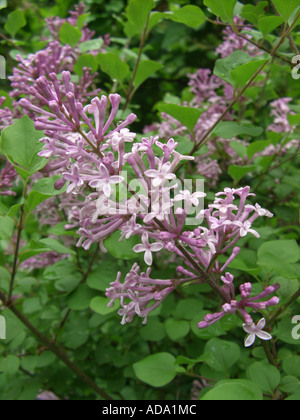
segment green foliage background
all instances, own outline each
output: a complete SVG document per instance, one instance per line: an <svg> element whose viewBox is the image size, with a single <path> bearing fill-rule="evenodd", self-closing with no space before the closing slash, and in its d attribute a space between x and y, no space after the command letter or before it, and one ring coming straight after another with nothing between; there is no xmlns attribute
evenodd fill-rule
<svg viewBox="0 0 300 420"><path fill-rule="evenodd" d="M114 399L135 400L182 400L191 398L191 392L196 380L199 384L197 397L205 399L300 399L300 362L299 341L292 339L292 316L300 314L299 297L276 321L273 332L277 358L277 367L270 364L261 345L248 349L243 348L244 334L238 317L228 316L207 330L198 330L197 324L205 314L214 312L217 299L206 284L178 289L150 317L146 327L136 318L131 325L121 326L116 307L108 309L104 291L115 278L118 271L128 272L134 260L144 267L143 259L132 253L127 243L122 248L113 236L106 244L111 253L98 257L92 266L97 250L95 244L88 253L81 249L72 249L68 258L42 270L18 272L14 295L19 296L17 307L39 331L50 339L55 337L73 363L89 375L98 386ZM231 271L239 281L253 281L259 293L263 284L278 282L282 285L279 294L284 306L299 289L299 235L300 159L298 154L289 159L284 158L273 168L274 162L265 161L260 165L256 162L252 168L234 168L223 173L217 189L250 184L257 192L257 201L275 214L274 220L257 224L261 239L244 239L241 256L231 265ZM141 134L143 128L159 120L161 106L167 106L166 97L178 104L191 99L187 76L200 68L214 69L217 57L215 51L222 37L223 26L207 22L196 29L165 19L152 30L143 52L147 58L160 63L162 68L138 88L129 108L139 116L133 128ZM59 398L72 400L101 398L34 335L9 308L2 307L1 314L7 319L7 339L0 342L0 400L33 400L41 390L52 390ZM65 17L77 2L68 0L46 1L25 1L13 0L0 14L0 25L3 29L9 13L20 9L27 20L13 41L5 29L0 31L6 37L0 44L0 54L7 58L7 74L15 67L16 46L33 53L46 46L40 34L46 34L44 19L51 16ZM289 64L274 60L270 67L269 84L261 100L261 108L256 109L257 90L249 91L242 120L263 128L263 134L251 137L251 143L267 139L265 129L271 122L266 104L279 97L294 98L294 112L300 117L300 82L292 78ZM112 36L111 52L120 56L126 39L122 22L127 1L84 0L90 13L87 19L90 28L96 32L95 38L108 33ZM4 251L15 228L11 222L20 210L22 186L16 186L17 198L1 198L0 231L1 235L0 274L0 289L7 293L10 275L6 267L13 260ZM63 225L39 230L38 222L31 213L26 221L23 237L30 245L24 251L23 259L35 252L54 250L64 254L63 243L46 241L49 234L66 235ZM27 202L27 210L33 210L41 200L55 195L52 181L44 185L36 185ZM152 278L171 278L176 276L177 261L169 262L162 258L154 262ZM157 2L156 10L162 12L193 4L200 7L213 19L202 1L163 1ZM109 92L112 85L110 75L98 69L104 94ZM129 48L133 58L138 51L139 38L134 35ZM288 58L293 56L287 41L280 52ZM276 28L266 43L270 46L281 32ZM19 134L33 130L29 123L16 129ZM9 82L1 80L1 94L9 92ZM300 42L299 25L292 34L298 47ZM228 136L232 138L235 127L230 126ZM132 69L134 62L128 54L128 63ZM255 152L257 144L245 153ZM208 200L212 199L214 191L208 192ZM298 127L293 136L300 138ZM243 138L249 138L249 133L242 133ZM243 0L242 4L257 4ZM67 323L61 323L67 315Z"/></svg>

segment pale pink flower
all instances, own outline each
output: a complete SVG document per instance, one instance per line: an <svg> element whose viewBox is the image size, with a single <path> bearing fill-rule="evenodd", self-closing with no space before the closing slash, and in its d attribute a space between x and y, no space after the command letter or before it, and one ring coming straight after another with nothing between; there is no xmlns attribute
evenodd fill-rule
<svg viewBox="0 0 300 420"><path fill-rule="evenodd" d="M245 340L245 347L250 347L254 344L256 337L260 338L262 340L267 341L272 339L272 336L268 333L262 330L266 327L266 321L263 317L257 324L253 323L249 324L244 324L243 326L244 330L248 335Z"/></svg>
<svg viewBox="0 0 300 420"><path fill-rule="evenodd" d="M142 244L138 244L132 249L137 253L145 252L144 260L147 265L151 266L153 262L153 258L152 253L161 251L163 248L163 244L160 242L158 242L150 244L149 241L149 237L147 232L144 232L142 236Z"/></svg>

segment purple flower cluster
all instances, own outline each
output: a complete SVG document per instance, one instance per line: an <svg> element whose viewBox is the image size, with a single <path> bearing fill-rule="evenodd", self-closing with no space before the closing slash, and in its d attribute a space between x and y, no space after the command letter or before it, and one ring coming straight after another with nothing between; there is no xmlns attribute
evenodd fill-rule
<svg viewBox="0 0 300 420"><path fill-rule="evenodd" d="M47 28L49 31L53 40L59 40L60 34L60 30L63 24L67 23L75 27L79 27L78 23L80 23L80 29L82 33L82 37L79 43L85 42L90 40L94 37L95 33L89 29L86 22L82 23L83 22L78 22L81 17L84 17L86 6L82 1L80 4L74 6L74 10L69 12L69 17L65 19L63 18L55 17L45 18ZM110 44L110 38L109 34L103 35L103 50L100 52L104 51L105 47Z"/></svg>
<svg viewBox="0 0 300 420"><path fill-rule="evenodd" d="M20 270L22 271L26 271L30 272L36 269L41 269L50 266L54 265L56 263L69 257L69 255L67 254L58 254L58 253L54 251L50 251L48 252L42 253L37 255L30 258L29 258L20 264Z"/></svg>
<svg viewBox="0 0 300 420"><path fill-rule="evenodd" d="M15 57L19 64L13 68L13 74L8 78L11 82L11 90L10 95L14 100L24 96L33 105L40 107L45 105L44 101L36 94L34 86L37 80L41 77L47 78L51 74L60 74L64 71L74 72L75 65L82 53L80 49L80 44L91 40L95 33L89 30L86 23L81 25L82 37L77 46L62 45L59 40L60 27L66 22L76 27L79 17L84 15L85 5L83 3L75 6L75 11L70 11L70 17L66 19L54 18L45 19L52 38L44 39L49 42L45 48L25 58L23 55L19 54ZM95 88L95 81L98 75L96 72L92 72L90 68L84 67L78 81L74 85L74 92L77 98L81 103L86 104L93 97L99 95L100 89ZM0 130L11 124L14 120L21 117L26 112L34 121L36 117L36 113L34 109L28 110L24 107L21 114L17 101L13 100L12 109L6 108L0 110ZM102 46L94 51L89 52L95 55L100 52L104 52L110 42L109 35L104 36ZM60 79L57 79L55 84L61 88L64 86ZM0 108L6 98L0 97Z"/></svg>
<svg viewBox="0 0 300 420"><path fill-rule="evenodd" d="M182 210L174 213L172 208L168 217L161 217L164 226L153 225L151 232L142 234L142 244L133 248L137 252L145 252L145 262L151 265L152 261L152 253L163 249L182 258L186 267L178 266L177 271L183 277L179 280L149 280L150 270L146 274L138 275L137 265L135 265L126 278L125 283L121 286L119 274L117 279L107 291L107 295L111 300L110 305L120 297L122 309L119 314L125 317L122 322L131 322L135 314L144 317L157 307L159 302L181 284L194 282L199 283L203 282L202 277L196 272L194 263L203 268L204 272L212 275L216 285L220 276L223 284L222 290L227 302L223 307L223 312L207 316L203 322L199 323L199 328L204 328L218 321L227 313L235 313L239 310L244 316L246 325L252 325L253 321L250 315L246 313L245 306L256 310L263 310L269 306L278 304L278 299L274 298L267 302L256 302L259 300L270 295L278 289L277 285L269 287L261 294L253 298L249 297L253 286L249 284L241 286L242 300L237 302L233 283L234 277L228 273L221 277L230 264L240 254L240 248L236 246L239 240L250 234L259 237L259 233L252 228L254 221L261 216L272 217L271 213L257 204L254 206L247 203L247 199L252 195L249 187L237 189L227 189L223 192L217 194L215 202L207 209L199 213L199 220L204 216L206 226L199 226L192 231L185 231L184 227L188 213ZM185 200L189 207L196 203L197 197L186 191L178 195L178 199ZM225 264L219 265L218 256L227 254L230 249L233 249ZM140 234L143 230L142 225L135 226L134 234ZM149 242L149 236L156 240L155 244ZM154 298L153 292L158 293L159 299ZM184 254L181 245L185 250ZM145 284L150 287L145 288Z"/></svg>
<svg viewBox="0 0 300 420"><path fill-rule="evenodd" d="M9 161L6 161L5 167L1 170L0 175L0 195L9 196L14 196L17 194L11 189L13 188L17 178L17 173L14 168L12 164L11 165Z"/></svg>
<svg viewBox="0 0 300 420"><path fill-rule="evenodd" d="M54 186L58 191L67 183L67 192L61 195L58 210L53 199L40 205L36 211L41 225L53 226L61 222L60 209L67 218L67 229L76 228L79 238L77 246L88 250L96 242L105 253L105 240L119 230L120 240L127 240L133 236L140 238L142 242L133 247L134 252L143 255L145 264L152 267L155 253L164 252L182 260L177 268L178 278L167 280L150 279L151 267L144 274L136 263L121 282L121 272L105 293L112 305L120 299L122 324L131 322L136 314L147 322L148 315L163 302L166 297L182 284L210 282L214 290L220 291L225 302L221 312L206 316L204 321L199 323L199 328L204 328L216 322L228 313L241 313L245 320L245 330L249 331L248 344L257 336L263 336L262 323L256 326L245 308L260 311L278 303L278 298L261 301L277 291L278 285L271 286L257 296L251 297L252 285L247 283L240 286L241 297L236 299L234 279L227 269L240 252L238 242L249 234L257 238L259 234L252 225L260 217L274 216L258 204L253 205L248 202L254 198L249 187L225 190L217 193L213 203L204 208L205 193L199 187L193 192L193 184L183 183L176 175L183 161L195 161L199 172L216 185L221 171L219 163L213 156L221 142L222 148L231 158L229 163L240 164L240 158L231 147L228 140L220 138L213 139L206 154L196 158L178 153L178 144L173 137L186 135L186 127L164 113L164 120L158 127L159 135L136 140L137 134L128 128L138 118L132 113L120 122L122 97L117 94L99 96L99 90L93 87L94 76L89 69L83 69L83 77L76 84L72 72L80 53L79 49L60 45L57 37L64 22L76 26L84 7L80 4L68 19L49 19L47 23L53 39L45 49L25 59L18 55L19 64L11 78L14 98L25 96L18 103L35 122L36 129L44 131L45 137L40 140L44 146L39 155L50 160L43 173L62 175ZM190 79L189 85L195 97L188 106L205 109L195 128L193 140L198 142L219 119L234 97L233 88L206 69L199 69ZM258 54L235 34L226 29L224 45L218 52L223 56L239 48L246 49L253 54ZM47 252L24 262L21 268L28 269L45 266L66 257ZM288 119L284 103L278 103L273 105L278 132ZM8 165L0 174L0 190L8 190L13 176L13 168ZM83 25L81 42L89 41L94 34ZM0 115L2 121L10 123L13 116L6 108ZM231 121L235 114L227 112L226 119ZM279 107L283 108L279 116L275 113ZM278 118L285 113L284 122ZM219 257L226 259L220 264Z"/></svg>
<svg viewBox="0 0 300 420"><path fill-rule="evenodd" d="M254 323L252 317L246 310L246 308L250 308L255 311L261 311L266 309L269 307L279 305L279 298L274 297L266 301L261 301L261 299L267 298L278 290L280 286L277 284L267 287L263 292L256 296L251 297L252 287L251 283L242 284L239 289L241 294L239 302L237 299L235 293L234 276L227 272L221 279L224 284L223 289L228 298L228 302L222 306L222 311L218 313L206 315L204 321L198 322L198 327L201 329L206 328L214 324L224 317L227 314L236 314L239 310L245 320L245 325L251 325Z"/></svg>
<svg viewBox="0 0 300 420"><path fill-rule="evenodd" d="M251 29L250 27L244 26L245 20L240 18L236 16L234 20L234 24L236 27L243 26L243 30L242 31L245 37L245 38L241 37L236 34L230 26L226 27L223 32L223 41L218 47L216 51L223 59L229 56L235 51L246 51L249 55L254 56L261 55L260 50L254 45L253 45L244 38L253 39L250 33Z"/></svg>
<svg viewBox="0 0 300 420"><path fill-rule="evenodd" d="M115 300L120 300L121 308L118 313L122 318L122 325L132 322L135 314L144 319L143 324L146 324L148 316L153 310L160 306L164 299L173 292L176 286L175 280L152 280L150 277L151 271L150 267L146 273L140 274L140 267L135 263L126 277L124 283L121 282L121 273L119 273L115 282L111 283L111 287L107 289L106 296L110 299L109 307L113 307Z"/></svg>
<svg viewBox="0 0 300 420"><path fill-rule="evenodd" d="M6 127L12 124L14 115L13 111L10 108L6 107L3 108L2 106L3 106L6 100L6 98L4 97L0 97L0 130L2 130Z"/></svg>
<svg viewBox="0 0 300 420"><path fill-rule="evenodd" d="M172 138L165 144L157 137L144 138L132 145L137 135L127 128L137 117L131 113L123 122L115 123L122 97L116 94L94 98L86 107L77 99L70 72L63 72L61 85L55 73L49 73L50 82L44 75L36 80L31 93L44 105L39 107L22 98L20 105L37 114L35 125L37 129L44 130L47 137L43 138L44 148L40 155L52 159L60 158L62 178L57 184L58 189L68 182L67 193L79 198L78 206L74 203L71 212L75 210L75 225L79 226L78 232L81 237L77 245L89 249L93 243L99 243L105 253L104 240L117 231L121 231L121 240L128 239L133 235L141 237L141 244L134 246L135 253L143 253L145 264L152 266L153 254L164 250L183 259L185 267L179 266L177 272L185 277L180 280L150 280L150 271L140 275L136 264L121 284L121 273L106 293L112 303L120 298L122 308L119 312L124 322L131 322L135 313L147 320L148 314L154 309L180 284L188 282L204 282L195 267L213 277L216 286L221 288L217 279L227 268L240 252L240 248L236 246L239 240L249 234L259 237L258 232L251 227L257 218L263 216L272 217L271 213L258 204L254 206L246 202L252 195L249 187L234 189L226 188L223 192L217 193L215 201L205 210L198 205L204 200L205 194L199 190L193 193L190 189L183 187L176 176L176 169L182 160L194 160L175 151L178 145ZM195 230L186 230L190 213L198 211ZM234 297L228 295L227 309L234 312ZM219 265L218 257L226 254L232 250L225 264ZM252 301L245 299L235 307L241 310ZM135 177L129 181L127 171Z"/></svg>

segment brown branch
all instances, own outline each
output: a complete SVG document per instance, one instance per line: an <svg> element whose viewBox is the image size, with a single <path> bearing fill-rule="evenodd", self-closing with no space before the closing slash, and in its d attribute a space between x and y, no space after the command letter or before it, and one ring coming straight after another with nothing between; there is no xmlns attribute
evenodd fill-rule
<svg viewBox="0 0 300 420"><path fill-rule="evenodd" d="M126 97L126 101L123 110L124 111L127 109L131 101L135 91L134 86L134 82L138 69L141 59L144 46L146 41L148 28L149 24L150 14L149 12L147 19L143 33L141 37L138 55L132 75L129 85L128 91Z"/></svg>
<svg viewBox="0 0 300 420"><path fill-rule="evenodd" d="M20 245L22 232L24 227L25 213L25 205L24 201L26 197L27 191L27 185L26 181L24 181L23 190L23 194L22 196L23 202L20 208L20 215L17 227L17 238L15 246L15 250L14 254L13 265L10 281L8 294L6 304L9 305L12 297L15 279L17 273L18 261Z"/></svg>
<svg viewBox="0 0 300 420"><path fill-rule="evenodd" d="M20 47L16 44L15 43L15 42L11 40L3 34L0 31L0 37L6 41L6 42L10 44L15 48L21 52L26 54L26 51Z"/></svg>
<svg viewBox="0 0 300 420"><path fill-rule="evenodd" d="M46 348L52 352L68 367L72 370L72 372L88 385L90 388L94 390L96 394L100 396L106 400L112 400L112 398L104 391L83 371L73 362L69 358L67 354L64 349L60 346L53 343L32 324L12 303L9 308L20 321L29 329ZM0 298L3 302L7 302L7 296L0 290Z"/></svg>

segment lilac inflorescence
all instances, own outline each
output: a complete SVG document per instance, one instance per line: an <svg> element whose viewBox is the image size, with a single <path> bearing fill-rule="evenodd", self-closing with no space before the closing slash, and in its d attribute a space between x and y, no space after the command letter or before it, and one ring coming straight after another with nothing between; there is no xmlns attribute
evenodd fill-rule
<svg viewBox="0 0 300 420"><path fill-rule="evenodd" d="M115 300L120 300L121 308L118 315L122 316L122 324L133 322L132 321L135 315L144 318L143 324L146 324L148 315L161 304L168 295L173 292L175 288L174 281L170 280L154 280L150 278L151 271L150 267L146 273L140 273L140 267L135 263L122 284L121 280L121 273L119 273L115 282L111 283L111 287L106 290L106 295L110 300L109 307L113 307Z"/></svg>

